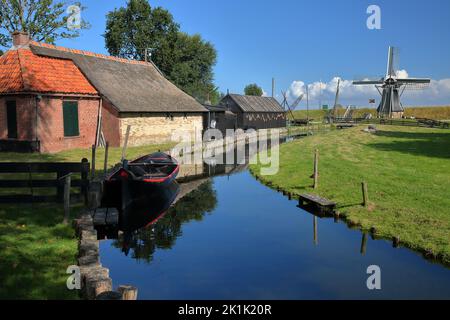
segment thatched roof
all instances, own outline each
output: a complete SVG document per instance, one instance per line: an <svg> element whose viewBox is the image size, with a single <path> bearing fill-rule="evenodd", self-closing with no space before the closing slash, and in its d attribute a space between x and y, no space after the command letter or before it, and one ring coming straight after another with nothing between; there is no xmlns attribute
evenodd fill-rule
<svg viewBox="0 0 450 320"><path fill-rule="evenodd" d="M228 94L229 97L240 107L243 112L285 112L277 100L272 97L268 97L250 96L234 94Z"/></svg>
<svg viewBox="0 0 450 320"><path fill-rule="evenodd" d="M40 43L32 42L30 46L32 51L37 55L72 60L95 88L105 97L121 112L200 112L207 112L205 108L193 98L178 88L164 77L160 71L151 63L122 59L78 50L74 50Z"/></svg>

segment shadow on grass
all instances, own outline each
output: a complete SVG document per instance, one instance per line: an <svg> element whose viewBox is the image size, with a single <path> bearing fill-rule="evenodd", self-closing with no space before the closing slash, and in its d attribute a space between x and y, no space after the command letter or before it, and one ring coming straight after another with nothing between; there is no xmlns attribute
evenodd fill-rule
<svg viewBox="0 0 450 320"><path fill-rule="evenodd" d="M368 144L369 147L383 151L390 151L399 152L407 154L439 158L450 159L450 130L444 130L441 132L424 132L382 131L378 131L376 135L380 137L385 137L392 138L393 142L379 143L372 143Z"/></svg>

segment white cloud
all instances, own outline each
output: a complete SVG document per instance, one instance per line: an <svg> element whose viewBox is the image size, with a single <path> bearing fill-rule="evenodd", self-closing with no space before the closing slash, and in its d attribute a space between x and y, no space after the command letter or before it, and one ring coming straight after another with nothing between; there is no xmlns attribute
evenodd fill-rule
<svg viewBox="0 0 450 320"><path fill-rule="evenodd" d="M377 103L380 99L380 95L374 85L360 86L353 85L352 81L335 77L328 82L316 82L309 84L309 99L312 106L319 104L319 100L324 104L333 105L335 97L338 80L340 79L340 92L339 103L343 105L347 105L368 106L368 99L376 99ZM446 104L450 105L450 79L432 80L430 86L420 90L406 90L401 98L404 105L439 105ZM306 94L306 86L304 81L298 80L292 82L287 92L288 99L292 103L300 94ZM406 79L410 77L406 70L400 70L396 72L397 77ZM306 96L301 105L305 106Z"/></svg>

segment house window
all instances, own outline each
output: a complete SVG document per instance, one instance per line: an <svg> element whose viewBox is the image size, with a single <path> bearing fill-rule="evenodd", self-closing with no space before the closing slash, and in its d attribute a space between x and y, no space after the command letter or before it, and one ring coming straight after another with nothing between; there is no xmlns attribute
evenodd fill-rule
<svg viewBox="0 0 450 320"><path fill-rule="evenodd" d="M16 139L18 138L17 125L17 114L16 101L7 101L7 118L8 138L11 139Z"/></svg>
<svg viewBox="0 0 450 320"><path fill-rule="evenodd" d="M63 101L63 112L64 132L64 136L67 137L74 137L79 136L79 132L78 109L78 102L74 101Z"/></svg>

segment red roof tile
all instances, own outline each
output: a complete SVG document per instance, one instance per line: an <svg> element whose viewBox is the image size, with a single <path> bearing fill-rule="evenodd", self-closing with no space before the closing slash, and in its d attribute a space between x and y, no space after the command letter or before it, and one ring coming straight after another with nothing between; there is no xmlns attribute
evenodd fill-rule
<svg viewBox="0 0 450 320"><path fill-rule="evenodd" d="M79 94L98 95L97 89L95 89L72 61L35 55L30 49L22 48L23 49L10 50L0 57L0 94L24 92L58 93L71 94Z"/></svg>

